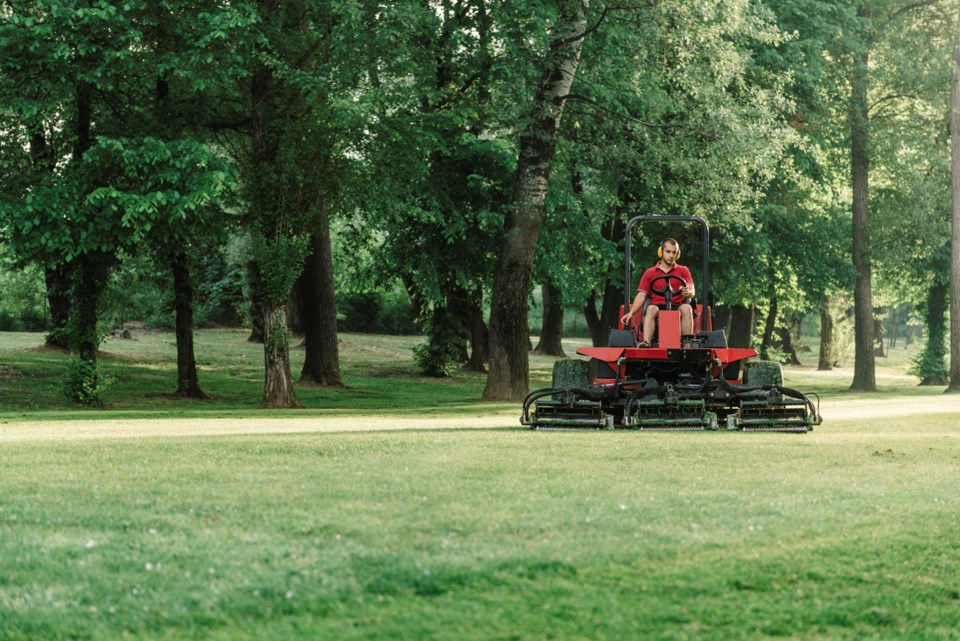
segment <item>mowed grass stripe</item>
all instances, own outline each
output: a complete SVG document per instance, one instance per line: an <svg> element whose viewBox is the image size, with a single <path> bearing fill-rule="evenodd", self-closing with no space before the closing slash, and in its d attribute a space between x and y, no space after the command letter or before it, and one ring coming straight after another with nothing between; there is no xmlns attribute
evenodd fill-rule
<svg viewBox="0 0 960 641"><path fill-rule="evenodd" d="M337 411L326 416L296 411L272 412L262 416L240 413L209 417L204 416L143 418L115 417L108 414L96 419L37 417L0 420L0 442L47 440L56 441L105 438L135 438L314 432L340 432L427 429L515 428L522 431L519 421L520 407L502 403L492 404L475 403L468 409L462 409L457 413L445 414L435 408L417 417L408 411L394 413L386 411L377 414ZM871 421L870 433L902 433L908 436L926 433L954 432L953 425L960 420L960 397L940 394L935 396L870 399L827 399L819 405L826 422L805 437L818 441L833 438L861 438L863 421ZM905 433L899 420L910 417L916 419L926 416ZM775 438L790 438L778 434Z"/></svg>

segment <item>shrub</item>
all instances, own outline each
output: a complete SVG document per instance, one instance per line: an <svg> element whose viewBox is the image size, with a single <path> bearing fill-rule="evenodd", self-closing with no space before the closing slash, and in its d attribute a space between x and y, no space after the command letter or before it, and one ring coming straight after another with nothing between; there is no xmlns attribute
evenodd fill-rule
<svg viewBox="0 0 960 641"><path fill-rule="evenodd" d="M78 358L70 361L64 380L64 392L70 400L79 404L90 407L98 407L102 405L101 394L112 384L113 379L103 374L97 362Z"/></svg>
<svg viewBox="0 0 960 641"><path fill-rule="evenodd" d="M426 343L413 348L415 362L423 374L436 377L446 377L451 375L461 362L461 357L465 350L467 337L465 330L455 317L448 313L442 308L435 310L432 317L426 323L425 331L428 339Z"/></svg>

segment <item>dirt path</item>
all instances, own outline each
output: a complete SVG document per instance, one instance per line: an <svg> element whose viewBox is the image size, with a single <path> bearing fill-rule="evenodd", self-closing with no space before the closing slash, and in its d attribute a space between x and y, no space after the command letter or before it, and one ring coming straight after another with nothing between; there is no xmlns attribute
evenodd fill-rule
<svg viewBox="0 0 960 641"><path fill-rule="evenodd" d="M36 441L70 441L94 439L203 436L228 436L258 434L313 433L447 429L520 428L518 407L516 412L498 412L487 414L421 417L372 415L321 417L305 417L292 415L288 417L121 419L53 421L11 421L0 423L0 443ZM955 414L960 425L960 396L943 395L923 398L910 397L869 400L827 400L820 406L825 422L815 433L828 432L832 424L838 426L847 421L878 421L925 414Z"/></svg>

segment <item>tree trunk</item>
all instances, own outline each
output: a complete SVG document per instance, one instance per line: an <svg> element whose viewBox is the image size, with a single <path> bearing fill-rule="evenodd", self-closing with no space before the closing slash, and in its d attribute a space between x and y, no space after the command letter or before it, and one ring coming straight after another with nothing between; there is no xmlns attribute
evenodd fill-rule
<svg viewBox="0 0 960 641"><path fill-rule="evenodd" d="M584 307L584 311L588 327L590 331L593 346L597 347L606 346L610 329L618 327L619 321L619 313L623 303L623 292L614 286L607 280L605 286L600 312L596 311L596 291L592 292Z"/></svg>
<svg viewBox="0 0 960 641"><path fill-rule="evenodd" d="M770 349L773 345L773 340L774 332L778 311L778 301L774 294L771 298L769 311L765 323L765 327L759 351L762 359L766 360L770 360L769 353Z"/></svg>
<svg viewBox="0 0 960 641"><path fill-rule="evenodd" d="M48 306L51 318L51 330L45 338L45 345L62 349L69 348L69 338L65 335L69 318L70 302L69 296L70 280L67 265L59 264L53 267L45 267L45 281ZM33 168L38 176L51 176L56 168L55 150L48 144L42 123L33 122L27 125L31 130L30 153Z"/></svg>
<svg viewBox="0 0 960 641"><path fill-rule="evenodd" d="M880 358L885 357L884 346L884 331L882 319L875 317L874 320L874 356ZM883 308L877 308L877 314L883 314Z"/></svg>
<svg viewBox="0 0 960 641"><path fill-rule="evenodd" d="M469 359L463 369L482 373L486 373L486 364L489 353L489 332L485 322L482 307L483 292L482 285L477 284L472 294L467 297L467 324L471 351Z"/></svg>
<svg viewBox="0 0 960 641"><path fill-rule="evenodd" d="M797 325L794 323L790 323L785 327L776 327L775 332L780 342L782 350L786 357L785 364L794 365L801 365L793 339L793 330Z"/></svg>
<svg viewBox="0 0 960 641"><path fill-rule="evenodd" d="M187 254L178 251L171 259L171 267L173 276L178 383L174 396L202 399L208 398L199 385L194 350L194 312L193 305L194 293L190 278Z"/></svg>
<svg viewBox="0 0 960 641"><path fill-rule="evenodd" d="M97 360L97 352L101 339L97 327L101 297L107 284L109 260L106 255L95 252L88 252L75 259L76 268L72 270L70 322L68 322L71 347L78 352L80 359L95 367ZM92 115L93 87L85 81L81 81L76 89L75 139L72 157L73 163L81 163L85 153L92 145Z"/></svg>
<svg viewBox="0 0 960 641"><path fill-rule="evenodd" d="M265 368L264 391L260 408L302 408L295 392L290 366L289 347L289 338L287 330L285 305L275 307L264 305L264 364Z"/></svg>
<svg viewBox="0 0 960 641"><path fill-rule="evenodd" d="M593 347L602 346L600 337L602 333L602 325L601 318L596 309L596 303L597 297L596 290L592 290L587 300L584 304L583 309L584 316L591 338Z"/></svg>
<svg viewBox="0 0 960 641"><path fill-rule="evenodd" d="M264 311L261 301L259 267L255 261L250 261L247 265L247 283L249 295L248 296L251 327L251 332L247 339L248 342L261 343L264 341L264 332L263 323Z"/></svg>
<svg viewBox="0 0 960 641"><path fill-rule="evenodd" d="M851 79L851 97L849 113L851 136L851 175L853 194L852 208L853 218L853 264L857 273L854 296L855 304L855 359L853 380L850 389L854 391L876 391L874 348L874 330L872 292L872 258L870 254L869 203L869 135L868 92L869 54L864 43L863 50L856 53ZM859 7L857 16L868 21L871 15L867 8Z"/></svg>
<svg viewBox="0 0 960 641"><path fill-rule="evenodd" d="M948 371L944 365L944 357L947 351L946 342L946 328L945 317L947 306L947 289L939 279L934 279L928 292L926 316L927 334L927 341L919 360L919 373L921 380L920 385L938 386L948 384Z"/></svg>
<svg viewBox="0 0 960 641"><path fill-rule="evenodd" d="M71 347L78 355L80 359L94 365L97 361L97 354L101 339L98 327L100 304L109 276L109 260L106 255L98 253L87 253L76 258L76 268L73 272L73 280L71 289L73 302L69 325L70 329Z"/></svg>
<svg viewBox="0 0 960 641"><path fill-rule="evenodd" d="M730 322L730 331L728 339L729 346L733 348L750 348L752 345L752 336L754 317L754 308L739 304L737 304L731 307Z"/></svg>
<svg viewBox="0 0 960 641"><path fill-rule="evenodd" d="M952 223L951 244L950 295L950 334L949 381L946 393L960 393L960 15L958 15L955 31L955 39L950 87L951 178L952 197L951 218Z"/></svg>
<svg viewBox="0 0 960 641"><path fill-rule="evenodd" d="M610 329L619 326L619 310L623 304L623 292L615 287L607 280L605 286L600 312L596 311L596 292L592 292L584 308L587 324L590 330L593 347L601 347L606 346Z"/></svg>
<svg viewBox="0 0 960 641"><path fill-rule="evenodd" d="M889 327L890 329L887 348L888 353L895 348L898 336L901 317L901 312L902 306L896 306L891 310Z"/></svg>
<svg viewBox="0 0 960 641"><path fill-rule="evenodd" d="M285 186L281 182L288 175L281 159L281 144L284 119L292 107L278 95L283 91L282 82L275 82L272 66L258 60L253 70L250 87L251 109L251 145L247 181L256 233L255 237L263 323L264 365L264 390L261 408L302 408L295 392L290 365L286 304L303 265L290 260L290 251L300 251L293 239L292 219L300 205L285 201L281 195ZM278 12L282 4L281 0L258 0L258 13L265 26L282 19Z"/></svg>
<svg viewBox="0 0 960 641"><path fill-rule="evenodd" d="M522 401L529 389L529 350L530 335L527 317L527 301L532 263L541 224L542 212L552 162L555 152L563 108L579 62L583 35L586 28L586 11L588 0L562 0L544 72L534 100L531 121L520 136L520 148L512 201L495 275L491 308L490 335L490 370L483 396L487 400Z"/></svg>
<svg viewBox="0 0 960 641"><path fill-rule="evenodd" d="M463 363L462 369L482 373L486 372L487 345L488 341L487 329L483 319L482 302L482 285L477 284L472 291L458 286L454 287L452 291L447 293L448 310L457 320L459 324L465 331L468 341L463 343L461 363ZM466 350L469 343L469 352Z"/></svg>
<svg viewBox="0 0 960 641"><path fill-rule="evenodd" d="M299 382L309 382L325 386L342 386L337 338L336 305L331 240L325 214L318 232L311 236L311 249L306 258L303 270L295 288L298 297L305 342L305 358Z"/></svg>
<svg viewBox="0 0 960 641"><path fill-rule="evenodd" d="M543 318L539 340L534 350L538 354L551 356L566 357L562 347L563 324L564 314L562 296L562 291L548 280L542 285L543 309Z"/></svg>
<svg viewBox="0 0 960 641"><path fill-rule="evenodd" d="M69 346L69 339L66 334L70 311L70 278L67 265L60 264L54 267L45 267L45 281L48 305L51 316L51 330L45 338L45 344L49 347L54 347L66 350Z"/></svg>
<svg viewBox="0 0 960 641"><path fill-rule="evenodd" d="M725 305L718 305L715 307L711 307L711 320L713 330L723 330L729 334L729 324L731 311L729 306Z"/></svg>
<svg viewBox="0 0 960 641"><path fill-rule="evenodd" d="M828 371L833 369L833 329L834 325L830 309L830 302L829 295L825 294L820 305L820 343L818 363L818 371Z"/></svg>

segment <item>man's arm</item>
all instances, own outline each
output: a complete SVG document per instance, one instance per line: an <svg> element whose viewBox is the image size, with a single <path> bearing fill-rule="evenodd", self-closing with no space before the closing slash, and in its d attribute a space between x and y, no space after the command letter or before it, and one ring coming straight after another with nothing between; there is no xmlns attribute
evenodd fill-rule
<svg viewBox="0 0 960 641"><path fill-rule="evenodd" d="M629 324L630 319L639 311L641 310L644 302L647 297L647 291L640 290L636 296L627 313L622 317L621 321L625 326Z"/></svg>
<svg viewBox="0 0 960 641"><path fill-rule="evenodd" d="M696 294L693 279L691 272L687 268L684 280L685 280L686 284L681 290L682 295L685 299L690 298L690 299L695 298Z"/></svg>

